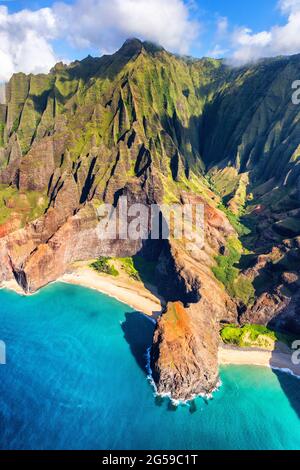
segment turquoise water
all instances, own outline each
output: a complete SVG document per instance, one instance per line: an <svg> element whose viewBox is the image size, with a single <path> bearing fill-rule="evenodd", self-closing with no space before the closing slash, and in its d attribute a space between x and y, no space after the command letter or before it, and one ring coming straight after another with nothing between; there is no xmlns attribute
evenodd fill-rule
<svg viewBox="0 0 300 470"><path fill-rule="evenodd" d="M191 407L182 406L175 409L167 399L155 399L152 389L146 378L144 356L151 339L154 326L150 321L119 302L94 291L75 286L58 284L52 285L33 296L25 298L7 291L0 291L0 339L7 343L7 366L0 365L0 447L6 449L205 449L300 449L300 381L285 374L273 372L263 368L229 366L221 370L223 385L212 401L196 400Z"/></svg>

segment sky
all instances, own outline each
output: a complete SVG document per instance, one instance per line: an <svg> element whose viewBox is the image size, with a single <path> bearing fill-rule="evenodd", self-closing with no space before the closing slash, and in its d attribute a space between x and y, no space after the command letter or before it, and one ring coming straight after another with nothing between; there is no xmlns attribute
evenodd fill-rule
<svg viewBox="0 0 300 470"><path fill-rule="evenodd" d="M58 61L68 62L91 55L96 56L116 51L127 38L136 37L158 43L171 52L198 57L209 56L217 58L225 58L233 64L240 65L257 60L262 57L300 53L300 0L127 0L0 0L0 82L8 80L13 73L20 71L27 73L47 72Z"/></svg>

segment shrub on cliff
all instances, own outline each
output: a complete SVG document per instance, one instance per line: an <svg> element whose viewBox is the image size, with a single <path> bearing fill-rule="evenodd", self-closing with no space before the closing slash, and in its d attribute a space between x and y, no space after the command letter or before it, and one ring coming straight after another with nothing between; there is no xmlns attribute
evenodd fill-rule
<svg viewBox="0 0 300 470"><path fill-rule="evenodd" d="M110 275L116 277L120 274L119 273L114 266L109 263L110 258L106 257L100 257L99 259L91 264L91 267L98 272L99 272Z"/></svg>

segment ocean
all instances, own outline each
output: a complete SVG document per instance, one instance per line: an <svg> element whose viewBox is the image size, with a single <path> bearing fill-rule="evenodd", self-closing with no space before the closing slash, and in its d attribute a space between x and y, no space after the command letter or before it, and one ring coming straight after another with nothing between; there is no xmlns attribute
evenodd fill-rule
<svg viewBox="0 0 300 470"><path fill-rule="evenodd" d="M0 290L0 341L4 341L6 348L6 365L0 365L0 449L107 449L138 450L263 449L300 449L300 380L281 372L258 367L225 366L220 369L222 385L211 400L198 399L189 404L176 407L166 398L155 397L153 387L147 378L146 357L154 329L152 321L116 300L89 289L71 285L57 283L51 285L32 296L27 297L5 290Z"/></svg>

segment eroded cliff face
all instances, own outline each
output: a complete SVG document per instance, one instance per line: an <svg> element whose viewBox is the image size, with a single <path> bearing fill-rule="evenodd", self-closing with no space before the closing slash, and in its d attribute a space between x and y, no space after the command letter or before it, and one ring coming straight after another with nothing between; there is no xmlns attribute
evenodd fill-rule
<svg viewBox="0 0 300 470"><path fill-rule="evenodd" d="M240 69L231 69L219 61L209 59L193 60L176 57L159 47L131 39L114 55L88 59L66 66L60 63L47 75L14 75L6 87L6 97L0 105L0 281L15 277L26 292L33 292L62 275L73 262L104 256L151 255L157 262L157 285L170 306L157 325L152 356L154 380L160 393L170 393L176 399L187 399L195 394L209 394L218 382L217 354L219 322L257 322L299 331L299 214L300 208L299 113L290 101L290 79L299 79L300 57L274 59ZM98 217L97 208L106 201L117 207L120 196L126 196L129 204L138 202L148 205L156 203L203 204L205 209L205 243L191 251L186 244L172 239L153 245L131 240L100 240L97 231Z"/></svg>
<svg viewBox="0 0 300 470"><path fill-rule="evenodd" d="M204 245L195 245L191 251L187 242L171 240L165 242L157 264L157 282L160 292L169 303L167 310L159 321L155 333L152 351L152 364L153 378L159 394L170 394L175 400L186 401L194 395L210 395L218 384L218 351L220 322L237 323L237 306L214 276L211 269L214 263L214 257L226 244L228 239L236 234L223 213L211 206L199 196L191 195L184 193L181 198L185 201L204 205Z"/></svg>
<svg viewBox="0 0 300 470"><path fill-rule="evenodd" d="M232 75L230 81L206 107L203 116L201 155L208 167L210 180L215 190L222 198L224 206L245 226L240 228L240 239L246 252L242 255L238 266L243 276L252 284L254 293L249 302L238 302L240 323L258 323L291 332L299 332L299 294L300 258L299 249L300 221L299 106L293 105L291 85L300 72L300 56L296 55L291 57L282 57L261 61L257 64L237 70Z"/></svg>
<svg viewBox="0 0 300 470"><path fill-rule="evenodd" d="M205 96L196 90L195 85L199 80L210 88L219 77L222 67L219 62L206 60L195 63L180 60L162 49L137 40L126 42L116 54L98 59L89 58L66 66L59 64L47 75L14 75L6 87L6 104L1 105L0 127L0 220L2 271L1 278L6 279L15 275L26 290L34 291L63 273L69 262L109 253L134 254L141 249L140 244L114 241L109 247L97 240L92 228L85 228L86 212L89 211L88 224L97 224L96 208L105 201L116 205L121 195L127 195L131 202L160 203L166 200L180 200L180 184L198 187L202 186L201 161L199 153L199 120ZM216 76L210 86L210 76L215 70ZM87 248L81 238L89 241Z"/></svg>
<svg viewBox="0 0 300 470"><path fill-rule="evenodd" d="M159 394L171 396L175 400L184 401L189 400L194 396L206 396L211 394L218 384L218 362L217 358L218 348L218 325L216 319L210 313L209 307L203 300L186 309L181 302L169 303L166 313L158 320L158 325L154 337L152 356L152 374Z"/></svg>
<svg viewBox="0 0 300 470"><path fill-rule="evenodd" d="M252 304L242 314L240 320L243 323L253 323L271 326L277 330L287 331L296 334L300 332L300 312L299 308L300 292L300 240L298 236L294 238L286 240L281 244L276 246L268 253L255 257L252 261L252 266L247 269L245 273L252 281L256 288L257 296Z"/></svg>

